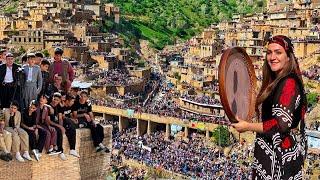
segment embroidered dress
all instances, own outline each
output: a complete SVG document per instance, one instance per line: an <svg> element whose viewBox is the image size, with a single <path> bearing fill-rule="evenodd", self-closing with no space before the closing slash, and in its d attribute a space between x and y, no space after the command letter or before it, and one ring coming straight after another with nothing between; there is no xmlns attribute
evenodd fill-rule
<svg viewBox="0 0 320 180"><path fill-rule="evenodd" d="M302 179L302 168L306 153L306 140L304 128L305 126L304 117L306 106L306 98L304 94L303 86L298 78L295 74L290 74L279 81L275 89L263 103L262 106L262 112L261 116L263 124L263 133L257 133L255 143L253 170L253 179L274 180L280 179L283 180L295 180Z"/></svg>

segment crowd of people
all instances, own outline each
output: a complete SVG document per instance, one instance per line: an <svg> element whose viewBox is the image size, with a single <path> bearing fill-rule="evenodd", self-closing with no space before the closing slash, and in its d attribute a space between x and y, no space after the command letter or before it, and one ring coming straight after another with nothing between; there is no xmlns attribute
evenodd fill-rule
<svg viewBox="0 0 320 180"><path fill-rule="evenodd" d="M320 132L320 121L315 121L311 123L310 122L310 127L307 127L311 130L319 130Z"/></svg>
<svg viewBox="0 0 320 180"><path fill-rule="evenodd" d="M79 155L75 148L76 140L76 128L90 128L92 140L97 152L109 152L109 149L102 143L104 138L103 127L94 121L94 117L91 104L88 100L89 96L88 92L82 91L75 87L71 88L71 84L74 78L74 71L69 61L62 59L63 49L57 46L54 52L54 56L52 60L46 60L41 52L29 53L21 58L22 66L14 63L14 55L6 50L0 50L0 106L2 110L0 112L0 146L1 154L0 159L7 161L11 161L14 155L17 161L22 162L26 160L31 161L30 151L38 162L43 152L52 155L58 155L63 160L67 159L63 150L63 134L67 136L70 148L69 154L79 158Z"/></svg>
<svg viewBox="0 0 320 180"><path fill-rule="evenodd" d="M94 84L100 86L106 85L109 86L117 86L121 85L122 86L126 86L139 83L139 82L144 81L140 78L131 77L128 73L123 71L124 70L117 69L114 69L110 70L101 72L103 73L99 72L95 73L96 72L92 72L91 76L94 76L98 78L94 79Z"/></svg>
<svg viewBox="0 0 320 180"><path fill-rule="evenodd" d="M187 99L187 100L202 104L213 105L217 105L221 106L221 102L217 99L204 95L200 96L182 95L181 98L183 99Z"/></svg>
<svg viewBox="0 0 320 180"><path fill-rule="evenodd" d="M144 113L155 114L160 116L173 117L178 118L184 120L191 120L205 122L209 123L224 124L229 124L230 122L226 120L223 116L209 116L183 111L179 108L179 104L175 102L170 94L169 93L167 94L163 94L159 97L155 99L150 103L144 106L143 107L141 101L140 103L132 104L129 103L117 104L102 98L93 98L91 99L91 103L95 105L104 106L114 108L122 109L127 110L125 109L130 109L134 110L135 113Z"/></svg>
<svg viewBox="0 0 320 180"><path fill-rule="evenodd" d="M311 67L307 70L302 72L303 75L308 78L312 80L314 80L320 82L320 67L319 65L315 65Z"/></svg>
<svg viewBox="0 0 320 180"><path fill-rule="evenodd" d="M156 132L151 135L145 135L141 137L136 137L135 128L130 128L122 132L116 131L113 141L113 148L118 149L120 153L124 155L125 158L132 159L151 167L163 169L184 175L190 178L213 179L224 179L228 178L233 179L249 179L251 175L250 172L250 163L240 163L239 159L247 160L247 158L252 152L252 147L246 147L240 145L231 153L230 157L226 156L217 149L207 146L205 142L204 137L198 134L192 134L190 140L186 142L182 140L175 140L172 138L168 140L165 140L163 132Z"/></svg>
<svg viewBox="0 0 320 180"><path fill-rule="evenodd" d="M210 90L214 92L218 92L219 91L219 87L218 83L213 83L208 86L206 86L202 89L205 91Z"/></svg>
<svg viewBox="0 0 320 180"><path fill-rule="evenodd" d="M320 167L320 155L318 154L312 154L314 153L310 154L312 153L308 154L306 162L305 179L313 179L310 177L315 175L314 172L317 168L319 171ZM320 174L319 174L314 178L320 179Z"/></svg>
<svg viewBox="0 0 320 180"><path fill-rule="evenodd" d="M229 122L222 116L218 114L214 116L210 116L184 111L180 109L180 106L176 99L179 97L179 93L174 92L168 85L165 81L161 80L157 87L159 87L158 93L153 93L151 97L148 98L150 99L147 104L142 102L134 103L115 103L109 100L102 98L91 98L92 104L96 105L122 109L132 109L136 113L144 113L155 114L161 116L173 117L178 118L184 120L193 120L197 121L213 123L222 124L229 124ZM200 103L214 105L221 105L220 101L207 96L200 97L194 97L189 95L185 95L181 97L183 98Z"/></svg>
<svg viewBox="0 0 320 180"><path fill-rule="evenodd" d="M135 99L141 96L139 95L133 94L129 92L124 95L122 95L111 93L107 94L109 97L117 99L128 100Z"/></svg>

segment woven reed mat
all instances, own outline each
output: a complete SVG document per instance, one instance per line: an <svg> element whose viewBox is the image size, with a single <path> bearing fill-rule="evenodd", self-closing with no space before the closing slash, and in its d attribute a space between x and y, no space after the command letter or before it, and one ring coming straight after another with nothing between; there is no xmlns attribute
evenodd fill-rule
<svg viewBox="0 0 320 180"><path fill-rule="evenodd" d="M61 160L58 155L52 156L46 155L44 152L39 162L35 161L30 162L30 161L21 163L15 160L8 162L0 160L0 180L28 180L32 179L39 180L62 180L95 179L105 179L106 170L110 165L110 153L106 153L102 152L96 153L91 138L91 134L89 129L78 129L76 137L77 142L76 144L76 148L78 152L81 157L79 158L69 155L69 146L68 141L66 136L64 136L63 143L64 153L67 159L65 162ZM112 126L108 125L109 126L104 126L104 134L105 136L104 143L111 151L112 141L111 133L112 131ZM33 160L35 158L32 156Z"/></svg>

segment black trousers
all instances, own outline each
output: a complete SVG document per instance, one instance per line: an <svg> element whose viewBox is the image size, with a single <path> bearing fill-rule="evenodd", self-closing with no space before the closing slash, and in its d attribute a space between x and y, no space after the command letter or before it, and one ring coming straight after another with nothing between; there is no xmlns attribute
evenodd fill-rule
<svg viewBox="0 0 320 180"><path fill-rule="evenodd" d="M18 86L10 85L2 85L1 83L0 88L0 100L1 108L8 108L10 107L10 103L14 100L18 101L20 104L18 97L20 97L20 88ZM12 96L16 95L15 96L15 97Z"/></svg>
<svg viewBox="0 0 320 180"><path fill-rule="evenodd" d="M75 150L76 138L76 126L74 122L70 119L69 118L65 118L63 121L63 125L66 130L66 135L68 139L70 147L70 150Z"/></svg>
<svg viewBox="0 0 320 180"><path fill-rule="evenodd" d="M99 124L98 123L95 127L93 122L87 122L85 118L79 118L78 121L79 119L79 124L83 124L84 126L84 128L89 128L91 131L91 135L93 142L93 143L95 147L99 146L100 142L101 144L104 138L104 132L103 127Z"/></svg>
<svg viewBox="0 0 320 180"><path fill-rule="evenodd" d="M45 145L46 139L46 135L47 137L46 131L42 129L38 129L38 133L39 137L38 140L37 140L35 131L34 131L27 129L23 129L28 133L29 137L29 145L31 149L31 150L36 149L38 149L40 153L41 153Z"/></svg>
<svg viewBox="0 0 320 180"><path fill-rule="evenodd" d="M63 136L62 132L60 128L55 126L51 126L54 127L57 133L57 145L58 149L56 150L63 152L63 145L62 147L63 143Z"/></svg>

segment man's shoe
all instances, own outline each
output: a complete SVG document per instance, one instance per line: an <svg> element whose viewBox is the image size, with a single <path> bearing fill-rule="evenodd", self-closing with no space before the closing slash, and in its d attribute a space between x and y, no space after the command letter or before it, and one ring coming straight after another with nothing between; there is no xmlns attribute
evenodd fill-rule
<svg viewBox="0 0 320 180"><path fill-rule="evenodd" d="M28 151L27 151L21 156L24 158L30 161L32 161L32 158L30 156Z"/></svg>
<svg viewBox="0 0 320 180"><path fill-rule="evenodd" d="M60 153L59 156L61 159L61 160L65 161L66 159L66 155L65 157L64 153Z"/></svg>
<svg viewBox="0 0 320 180"><path fill-rule="evenodd" d="M105 149L99 146L97 147L96 148L96 152L100 152L104 150Z"/></svg>
<svg viewBox="0 0 320 180"><path fill-rule="evenodd" d="M110 152L109 148L105 147L104 150L106 153L110 153Z"/></svg>
<svg viewBox="0 0 320 180"><path fill-rule="evenodd" d="M61 153L61 151L59 151L53 150L46 153L51 156L53 155L57 155Z"/></svg>
<svg viewBox="0 0 320 180"><path fill-rule="evenodd" d="M70 155L72 155L76 157L80 158L80 156L77 152L76 150L70 150Z"/></svg>
<svg viewBox="0 0 320 180"><path fill-rule="evenodd" d="M16 155L16 159L20 162L24 162L24 159L21 157L20 152L17 152Z"/></svg>
<svg viewBox="0 0 320 180"><path fill-rule="evenodd" d="M5 161L8 162L10 161L9 156L8 158L7 154L3 153L0 155L0 159Z"/></svg>
<svg viewBox="0 0 320 180"><path fill-rule="evenodd" d="M39 161L40 159L40 157L37 151L35 149L33 150L32 151L34 155L36 160Z"/></svg>
<svg viewBox="0 0 320 180"><path fill-rule="evenodd" d="M12 157L11 153L7 153L6 155L9 160L12 161L13 159L13 155Z"/></svg>

